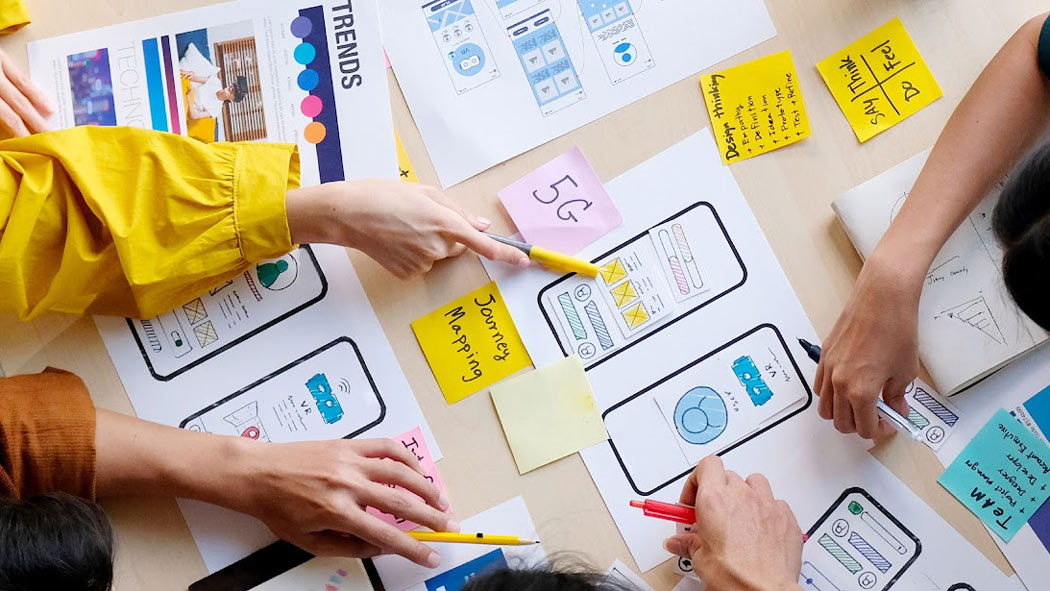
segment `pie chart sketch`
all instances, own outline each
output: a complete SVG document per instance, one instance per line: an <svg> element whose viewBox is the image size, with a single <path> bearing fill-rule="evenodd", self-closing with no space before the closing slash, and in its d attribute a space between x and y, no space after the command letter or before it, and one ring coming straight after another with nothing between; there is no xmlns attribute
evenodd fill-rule
<svg viewBox="0 0 1050 591"><path fill-rule="evenodd" d="M724 432L728 421L727 407L719 394L712 388L705 386L699 386L691 389L684 394L677 403L674 410L674 424L680 436L689 443L699 445L706 444L714 440Z"/></svg>

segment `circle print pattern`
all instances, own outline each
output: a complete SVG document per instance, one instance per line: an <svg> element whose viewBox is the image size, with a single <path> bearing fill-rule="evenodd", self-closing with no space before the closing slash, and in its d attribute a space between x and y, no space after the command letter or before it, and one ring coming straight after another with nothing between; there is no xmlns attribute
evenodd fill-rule
<svg viewBox="0 0 1050 591"><path fill-rule="evenodd" d="M290 30L293 36L300 39L303 39L311 33L313 28L313 24L311 20L305 16L298 16L290 23Z"/></svg>
<svg viewBox="0 0 1050 591"><path fill-rule="evenodd" d="M311 95L306 97L305 97L301 103L301 112L306 116L312 118L316 117L322 110L323 104L321 98L315 95Z"/></svg>
<svg viewBox="0 0 1050 591"><path fill-rule="evenodd" d="M682 396L676 405L674 411L674 424L680 436L689 443L699 445L706 444L714 440L724 432L728 421L728 415L726 406L720 395L710 387L702 386L690 389Z"/></svg>
<svg viewBox="0 0 1050 591"><path fill-rule="evenodd" d="M302 65L307 65L311 63L316 56L316 49L311 43L303 42L296 46L293 52L293 56L296 62Z"/></svg>
<svg viewBox="0 0 1050 591"><path fill-rule="evenodd" d="M321 122L313 121L304 127L304 139L311 144L317 144L323 141L327 134L327 129Z"/></svg>
<svg viewBox="0 0 1050 591"><path fill-rule="evenodd" d="M307 92L311 91L316 88L319 82L319 76L316 70L310 69L305 69L297 76L297 83L299 88Z"/></svg>

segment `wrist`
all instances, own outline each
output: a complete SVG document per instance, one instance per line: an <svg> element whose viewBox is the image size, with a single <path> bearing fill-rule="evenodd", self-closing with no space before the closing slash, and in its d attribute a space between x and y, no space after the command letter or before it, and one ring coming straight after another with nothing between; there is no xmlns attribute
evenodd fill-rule
<svg viewBox="0 0 1050 591"><path fill-rule="evenodd" d="M330 183L324 185L288 190L286 197L286 209L292 244L327 243L343 243L346 241L338 239L345 234L342 227L344 219L340 214L340 206L337 187L342 188L349 183Z"/></svg>
<svg viewBox="0 0 1050 591"><path fill-rule="evenodd" d="M243 507L242 498L249 487L245 484L253 469L254 455L252 448L262 444L246 438L211 434L194 434L198 440L197 445L188 447L195 452L183 454L186 460L176 464L175 473L170 479L176 484L173 491L175 495L237 510Z"/></svg>

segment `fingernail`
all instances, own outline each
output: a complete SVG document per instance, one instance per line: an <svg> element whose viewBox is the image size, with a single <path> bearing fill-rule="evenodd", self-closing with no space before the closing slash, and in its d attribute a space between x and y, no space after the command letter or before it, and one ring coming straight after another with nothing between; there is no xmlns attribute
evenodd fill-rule
<svg viewBox="0 0 1050 591"><path fill-rule="evenodd" d="M478 223L485 226L490 226L492 222L488 219L484 217L478 216L477 219Z"/></svg>
<svg viewBox="0 0 1050 591"><path fill-rule="evenodd" d="M454 533L459 533L461 528L460 523L454 520L450 520L447 524L448 531Z"/></svg>
<svg viewBox="0 0 1050 591"><path fill-rule="evenodd" d="M438 501L439 509L443 511L447 510L450 506L450 501L446 494L443 491L439 496Z"/></svg>
<svg viewBox="0 0 1050 591"><path fill-rule="evenodd" d="M436 552L432 551L426 560L426 565L430 568L435 568L441 565L441 556Z"/></svg>
<svg viewBox="0 0 1050 591"><path fill-rule="evenodd" d="M681 545L679 540L673 538L669 538L664 541L664 549L668 552L672 554L679 555L681 554Z"/></svg>
<svg viewBox="0 0 1050 591"><path fill-rule="evenodd" d="M523 256L518 259L518 266L523 267L529 267L531 263L530 264L530 260L527 256Z"/></svg>

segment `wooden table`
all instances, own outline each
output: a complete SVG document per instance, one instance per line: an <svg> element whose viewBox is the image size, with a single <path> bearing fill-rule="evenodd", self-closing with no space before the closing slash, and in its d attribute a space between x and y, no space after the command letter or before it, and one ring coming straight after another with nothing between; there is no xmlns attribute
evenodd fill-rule
<svg viewBox="0 0 1050 591"><path fill-rule="evenodd" d="M1049 0L921 0L766 0L779 36L714 67L712 71L785 49L792 49L814 134L798 145L733 165L732 171L819 334L827 334L849 295L861 263L829 207L837 195L931 145L957 103L990 58L1025 20L1050 8ZM584 550L595 566L603 568L616 558L635 564L578 455L520 477L506 446L479 447L476 442L504 440L488 395L476 395L453 406L446 405L411 332L409 321L487 281L483 268L473 255L439 265L429 274L402 284L356 252L353 261L401 364L445 455L439 466L461 518L523 493L547 551ZM506 230L512 225L495 200L495 192L539 165L579 144L604 180L611 179L710 124L694 76L482 174L450 190L448 194L473 211L496 221L495 230ZM944 91L944 98L864 145L859 145L813 64L895 16L900 16ZM207 573L181 515L172 499L114 498L104 502L117 531L117 591L181 589ZM134 412L91 319L54 315L26 324L0 317L0 363L7 374L37 372L49 364L74 371L84 378L98 406L127 413ZM21 32L0 40L0 46L23 65L28 41L209 4L206 0L27 0L35 22ZM935 483L939 465L929 449L897 438L876 449L874 454L1006 573L1011 569L976 518ZM396 82L390 74L395 123L423 182L436 183L436 177ZM669 589L677 580L668 563L644 576L657 589ZM637 131L629 144L607 140L624 128ZM382 297L396 289L399 298Z"/></svg>

